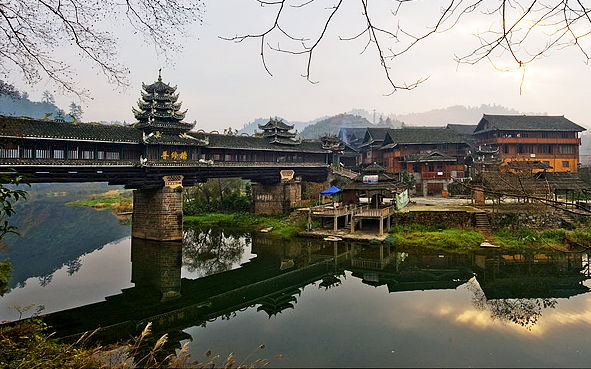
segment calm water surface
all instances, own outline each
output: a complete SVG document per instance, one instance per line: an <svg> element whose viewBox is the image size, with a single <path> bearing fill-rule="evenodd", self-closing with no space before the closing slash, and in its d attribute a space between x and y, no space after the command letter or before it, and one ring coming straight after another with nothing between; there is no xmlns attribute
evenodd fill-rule
<svg viewBox="0 0 591 369"><path fill-rule="evenodd" d="M579 255L566 258L558 255L503 255L493 251L463 256L362 245L307 240L285 241L227 230L187 229L183 244L155 244L130 239L129 226L115 221L108 231L114 238L97 246L85 236L88 226L79 225L80 241L89 245L88 250L72 245L77 251L71 255L56 245L48 245L46 260L54 266L45 275L37 262L31 262L11 248L14 270L19 279L0 301L0 320L18 320L19 310L10 306L36 304L22 315L29 317L39 305L46 314L73 309L47 317L59 323L66 315L68 322L94 320L103 325L117 324L119 333L144 321L153 321L159 333L169 332L170 343L166 349L172 352L187 341L194 357L199 359L207 349L224 357L233 351L239 359L246 357L261 344L267 346L251 357L269 359L273 367L485 367L588 367L591 360L591 297L585 259ZM105 217L104 213L91 211L84 216ZM122 236L113 229L128 232Z"/></svg>

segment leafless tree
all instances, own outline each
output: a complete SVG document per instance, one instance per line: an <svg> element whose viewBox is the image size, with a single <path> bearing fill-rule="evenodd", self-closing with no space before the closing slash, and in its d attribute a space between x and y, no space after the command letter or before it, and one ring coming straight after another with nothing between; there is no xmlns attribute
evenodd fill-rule
<svg viewBox="0 0 591 369"><path fill-rule="evenodd" d="M185 34L184 27L201 19L203 4L200 0L128 0L122 1L108 0L5 0L0 3L0 73L13 82L19 78L33 85L45 78L55 82L60 92L73 93L79 96L84 96L88 93L76 84L75 71L70 62L63 57L64 47L70 46L76 49L83 60L100 69L108 81L119 87L127 86L128 69L118 61L117 38L112 31L113 25L129 25L135 32L144 36L146 41L153 43L157 51L165 54L179 50L179 44L176 37Z"/></svg>
<svg viewBox="0 0 591 369"><path fill-rule="evenodd" d="M411 83L395 82L395 73L392 65L393 61L406 54L427 39L431 39L460 25L470 27L474 24L484 28L473 30L476 44L467 54L455 56L457 63L474 64L487 59L495 68L503 70L498 60L510 61L515 69L524 71L527 65L554 50L571 46L579 49L586 63L590 59L583 42L591 31L591 10L580 0L551 0L542 2L537 0L446 0L429 2L428 7L439 9L434 16L421 14L421 26L408 22L409 15L422 9L417 9L418 0L369 1L365 0L334 0L330 2L315 0L251 0L258 2L263 8L274 7L274 16L262 32L239 35L225 39L240 42L250 39L257 39L260 43L260 53L264 67L271 74L264 57L269 50L307 56L307 65L304 77L312 82L312 58L327 37L328 30L334 27L336 15L345 7L355 2L360 8L359 15L363 21L357 30L350 29L357 23L351 21L345 31L339 31L341 40L365 40L365 46L360 52L374 50L378 61L394 92L399 89L413 89L429 77L421 77ZM325 4L322 22L314 36L301 36L289 30L289 23L297 12L298 20L308 22L318 11L318 3ZM302 9L309 9L308 16Z"/></svg>

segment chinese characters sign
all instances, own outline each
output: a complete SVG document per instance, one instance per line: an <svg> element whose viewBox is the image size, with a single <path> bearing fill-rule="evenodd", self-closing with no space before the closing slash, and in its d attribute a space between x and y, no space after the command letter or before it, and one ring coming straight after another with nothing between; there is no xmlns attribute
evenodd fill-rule
<svg viewBox="0 0 591 369"><path fill-rule="evenodd" d="M161 158L163 160L170 160L174 161L181 160L187 160L188 156L187 152L185 151L180 152L174 151L170 152L170 153L166 150L162 151Z"/></svg>

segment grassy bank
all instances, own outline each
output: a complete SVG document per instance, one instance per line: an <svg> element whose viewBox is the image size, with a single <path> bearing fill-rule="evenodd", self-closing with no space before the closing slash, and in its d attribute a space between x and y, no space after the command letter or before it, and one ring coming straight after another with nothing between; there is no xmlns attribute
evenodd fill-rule
<svg viewBox="0 0 591 369"><path fill-rule="evenodd" d="M264 228L273 228L270 234L286 238L295 237L300 232L306 229L306 220L302 219L292 222L287 222L287 216L281 216L256 215L248 213L235 213L231 214L219 213L212 213L203 215L187 216L183 216L183 222L187 225L210 226L233 227L251 231L259 231Z"/></svg>
<svg viewBox="0 0 591 369"><path fill-rule="evenodd" d="M501 229L494 231L491 243L499 246L504 250L511 252L560 250L571 251L583 251L591 247L591 229L569 231L558 229L539 232L525 228L519 229ZM399 246L408 247L426 247L443 251L459 253L466 253L480 249L480 244L484 241L484 237L473 229L446 228L445 223L435 228L416 224L409 226L395 226L390 232L389 242ZM288 238L295 237L306 228L306 220L301 218L289 223L287 216L256 215L249 213L209 213L200 215L184 216L183 220L186 225L231 227L249 231L259 231L264 228L272 228L271 235ZM112 190L107 192L93 195L89 198L68 203L67 205L91 207L98 209L109 209L115 213L131 212L133 208L130 190Z"/></svg>
<svg viewBox="0 0 591 369"><path fill-rule="evenodd" d="M107 192L99 194L93 194L90 198L73 201L65 204L69 206L77 206L90 207L101 210L102 209L109 209L115 213L131 212L133 209L132 199L130 190L112 190Z"/></svg>
<svg viewBox="0 0 591 369"><path fill-rule="evenodd" d="M455 228L443 229L428 227L421 225L412 225L410 226L396 226L390 232L392 239L390 239L394 244L407 247L425 247L438 250L451 252L466 253L479 249L481 244L484 240L484 236L473 229L457 229Z"/></svg>

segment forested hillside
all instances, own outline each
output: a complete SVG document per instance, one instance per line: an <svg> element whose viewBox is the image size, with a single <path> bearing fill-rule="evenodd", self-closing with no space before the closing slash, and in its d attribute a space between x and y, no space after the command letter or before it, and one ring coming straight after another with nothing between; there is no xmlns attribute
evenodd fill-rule
<svg viewBox="0 0 591 369"><path fill-rule="evenodd" d="M312 139L316 139L327 134L333 134L338 135L340 128L355 128L378 127L396 128L397 125L388 118L374 125L365 118L360 116L349 114L339 114L339 115L324 119L315 124L309 125L301 132L300 136L303 138Z"/></svg>
<svg viewBox="0 0 591 369"><path fill-rule="evenodd" d="M63 110L60 109L52 103L44 101L45 102L38 102L30 101L27 94L22 94L15 98L10 96L0 95L0 114L8 116L25 116L38 119L43 119L47 114L51 114L52 117L56 116L60 111L63 115ZM68 120L72 120L68 116Z"/></svg>

